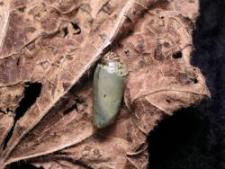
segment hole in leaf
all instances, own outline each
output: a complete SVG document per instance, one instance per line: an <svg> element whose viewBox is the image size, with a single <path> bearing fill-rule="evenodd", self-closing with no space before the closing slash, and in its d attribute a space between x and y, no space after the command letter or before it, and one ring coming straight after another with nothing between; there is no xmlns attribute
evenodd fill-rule
<svg viewBox="0 0 225 169"><path fill-rule="evenodd" d="M194 77L193 81L196 85L198 82L199 81L195 78Z"/></svg>
<svg viewBox="0 0 225 169"><path fill-rule="evenodd" d="M16 120L17 120L22 117L27 110L35 103L36 99L40 96L42 85L42 84L37 82L33 83L27 82L29 83L25 83L26 87L25 86L24 96L22 100L21 99L19 107L16 110Z"/></svg>
<svg viewBox="0 0 225 169"><path fill-rule="evenodd" d="M130 51L127 49L123 51L125 52L124 53L127 55L128 55Z"/></svg>
<svg viewBox="0 0 225 169"><path fill-rule="evenodd" d="M167 103L171 103L171 100L167 99L166 100Z"/></svg>
<svg viewBox="0 0 225 169"><path fill-rule="evenodd" d="M68 34L68 28L66 27L64 28L63 29L64 35L62 36L66 37Z"/></svg>
<svg viewBox="0 0 225 169"><path fill-rule="evenodd" d="M75 29L75 34L80 34L81 32L81 30L78 24L73 22L70 23L72 24L74 31Z"/></svg>
<svg viewBox="0 0 225 169"><path fill-rule="evenodd" d="M176 59L182 58L182 52L180 51L177 52L172 55L172 56L175 60Z"/></svg>
<svg viewBox="0 0 225 169"><path fill-rule="evenodd" d="M189 85L194 83L194 84L198 83L198 79L196 78L197 77L190 74L181 72L179 74L178 72L177 79L180 83L185 85Z"/></svg>
<svg viewBox="0 0 225 169"><path fill-rule="evenodd" d="M25 11L26 7L21 7L17 9L19 10L17 11L24 12Z"/></svg>
<svg viewBox="0 0 225 169"><path fill-rule="evenodd" d="M16 65L19 66L20 62L20 56L17 60Z"/></svg>
<svg viewBox="0 0 225 169"><path fill-rule="evenodd" d="M74 104L63 112L64 116L65 115L69 113L74 110L78 111L78 107L76 103Z"/></svg>
<svg viewBox="0 0 225 169"><path fill-rule="evenodd" d="M42 84L37 82L33 83L27 82L25 85L24 96L22 100L20 101L19 106L16 110L15 113L15 119L13 127L11 129L3 142L3 148L5 149L9 140L12 135L15 125L17 120L21 118L30 107L35 103L36 99L40 96L42 85Z"/></svg>
<svg viewBox="0 0 225 169"><path fill-rule="evenodd" d="M45 169L42 167L36 167L28 163L22 162L18 162L14 163L11 163L13 164L9 165L8 169Z"/></svg>

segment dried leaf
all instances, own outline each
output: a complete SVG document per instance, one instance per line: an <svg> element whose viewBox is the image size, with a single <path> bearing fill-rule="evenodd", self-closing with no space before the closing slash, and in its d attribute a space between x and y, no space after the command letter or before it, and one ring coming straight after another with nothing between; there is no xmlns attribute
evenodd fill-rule
<svg viewBox="0 0 225 169"><path fill-rule="evenodd" d="M21 118L15 118L15 126L13 127L14 119L12 114L0 113L0 143L5 146L0 147L0 161L2 169L8 164L22 160L27 160L37 166L42 166L47 169L52 168L104 168L119 169L146 168L148 163L147 143L146 137L156 124L166 116L172 115L174 111L197 103L210 95L200 70L190 65L190 55L192 48L192 38L191 34L198 10L198 1L175 0L171 1L143 0L128 0L124 1L116 0L83 0L54 1L50 0L40 1L36 0L32 1L9 0L0 6L6 11L0 13L1 17L0 24L2 28L0 36L0 95L2 99L0 105L2 110L12 110L15 114L24 95L24 87L27 82L31 83L38 82L42 86L40 95L35 102ZM122 107L118 117L112 125L104 130L96 130L92 124L93 114L92 78L87 73L92 71L92 67L110 45L112 51L117 53L127 66L129 71L124 98L125 103Z"/></svg>

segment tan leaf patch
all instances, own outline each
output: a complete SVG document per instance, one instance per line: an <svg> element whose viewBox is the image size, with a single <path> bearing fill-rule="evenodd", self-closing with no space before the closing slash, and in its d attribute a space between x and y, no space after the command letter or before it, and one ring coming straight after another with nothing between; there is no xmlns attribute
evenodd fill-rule
<svg viewBox="0 0 225 169"><path fill-rule="evenodd" d="M41 166L47 169L53 168L66 169L78 168L113 169L146 169L148 164L148 145L146 137L164 117L172 115L176 110L191 106L210 96L204 78L199 69L190 65L192 45L192 32L198 12L198 0L191 1L179 0L166 1L152 0L86 0L82 1L76 0L54 0L32 1L8 0L0 4L0 24L2 28L0 32L0 141L0 168L4 168L14 162L25 160L37 166ZM117 53L126 65L129 72L126 81L126 89L124 95L124 103L114 123L105 129L97 130L93 124L93 103L92 74L95 64L107 50ZM15 118L17 108L21 106L21 100L26 96L25 87L27 83L37 83L41 85L41 91L35 103L20 117Z"/></svg>

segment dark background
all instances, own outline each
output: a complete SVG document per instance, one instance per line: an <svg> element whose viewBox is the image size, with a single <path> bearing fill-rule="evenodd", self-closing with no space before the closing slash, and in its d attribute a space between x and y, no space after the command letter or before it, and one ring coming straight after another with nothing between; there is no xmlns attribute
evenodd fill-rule
<svg viewBox="0 0 225 169"><path fill-rule="evenodd" d="M192 64L200 68L206 78L208 86L212 95L212 98L198 106L177 112L174 116L161 122L159 126L149 135L150 145L149 150L151 155L150 158L150 168L153 169L225 169L225 89L225 0L200 0L200 15L197 21L196 29L193 34L193 37L195 49L193 52Z"/></svg>
<svg viewBox="0 0 225 169"><path fill-rule="evenodd" d="M193 58L192 63L201 69L206 78L208 86L212 94L212 98L206 101L199 106L179 111L173 116L161 122L157 128L150 134L149 139L150 145L149 149L150 155L150 164L149 168L154 169L225 169L225 99L225 73L225 0L200 0L200 15L197 21L196 29L193 34L193 37L195 49L193 52ZM13 164L8 168L13 169L35 169L35 167L25 163L22 162Z"/></svg>

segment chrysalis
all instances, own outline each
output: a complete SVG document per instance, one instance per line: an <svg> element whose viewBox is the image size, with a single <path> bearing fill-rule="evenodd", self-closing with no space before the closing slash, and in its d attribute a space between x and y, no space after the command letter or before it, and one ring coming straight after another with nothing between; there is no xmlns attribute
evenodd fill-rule
<svg viewBox="0 0 225 169"><path fill-rule="evenodd" d="M120 62L118 55L112 52L108 52L103 58L103 59L102 63L98 64L94 74L94 110L95 114L94 119L95 126L98 128L103 128L107 126L112 123L116 116L119 110L123 95L125 83L125 77L127 73L125 66L122 62Z"/></svg>

